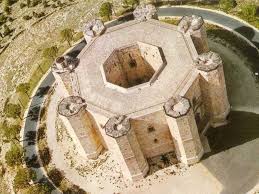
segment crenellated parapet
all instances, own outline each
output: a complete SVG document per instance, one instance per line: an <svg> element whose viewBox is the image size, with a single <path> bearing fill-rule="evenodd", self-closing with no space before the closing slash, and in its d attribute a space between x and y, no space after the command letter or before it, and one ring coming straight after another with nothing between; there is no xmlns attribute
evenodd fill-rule
<svg viewBox="0 0 259 194"><path fill-rule="evenodd" d="M203 52L208 52L209 50L207 39L206 28L205 30L204 22L203 18L200 16L193 15L191 16L183 16L178 25L178 30L185 34L186 33L190 34L198 54L205 53Z"/></svg>
<svg viewBox="0 0 259 194"><path fill-rule="evenodd" d="M86 109L87 106L84 99L78 96L70 96L65 98L59 103L58 108L58 113L62 116L70 135L74 141L78 148L80 154L90 159L96 159L100 153L104 148L102 144L100 136L98 132L98 128L93 118L90 114Z"/></svg>
<svg viewBox="0 0 259 194"><path fill-rule="evenodd" d="M224 73L223 69L222 60L218 53L211 52L204 53L199 55L195 61L195 65L199 71L201 76L200 82L202 94L206 110L210 115L210 124L215 127L226 124L227 123L226 118L230 110L230 106L228 101Z"/></svg>
<svg viewBox="0 0 259 194"><path fill-rule="evenodd" d="M157 10L155 6L151 4L144 4L137 6L135 10L133 12L134 17L136 20L143 21L151 19L158 19Z"/></svg>
<svg viewBox="0 0 259 194"><path fill-rule="evenodd" d="M66 55L65 56L61 56L56 58L54 63L52 67L52 71L59 74L67 72L71 72L77 67L79 63L79 59L77 58Z"/></svg>
<svg viewBox="0 0 259 194"><path fill-rule="evenodd" d="M178 160L186 164L191 164L195 163L199 161L204 152L201 142L196 123L194 114L189 101L187 98L178 96L180 97L171 98L164 104L164 108L168 125L175 145L176 145L176 153Z"/></svg>
<svg viewBox="0 0 259 194"><path fill-rule="evenodd" d="M83 32L86 42L89 43L93 38L98 36L102 34L105 30L106 28L103 22L101 21L103 20L98 19L94 19L90 21L84 26Z"/></svg>

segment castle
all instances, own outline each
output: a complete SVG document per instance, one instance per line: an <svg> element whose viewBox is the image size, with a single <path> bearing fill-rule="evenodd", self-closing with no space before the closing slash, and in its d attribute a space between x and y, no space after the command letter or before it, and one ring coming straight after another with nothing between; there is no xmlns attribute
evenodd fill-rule
<svg viewBox="0 0 259 194"><path fill-rule="evenodd" d="M84 36L87 43L77 58L66 56L58 57L53 65L52 70L58 84L58 89L63 93L65 98L58 104L58 112L76 145L79 153L87 159L95 159L102 151L109 150L113 153L121 167L124 176L134 181L144 178L150 168L147 159L170 152L175 152L179 163L192 164L198 162L209 147L207 139L204 133L209 126L215 127L226 124L226 118L230 110L226 89L222 61L219 55L209 50L203 18L196 16L184 16L177 26L164 23L158 20L156 9L153 5L142 5L137 7L133 13L135 19L113 27L106 28L102 21L97 19L90 22L84 27Z"/></svg>

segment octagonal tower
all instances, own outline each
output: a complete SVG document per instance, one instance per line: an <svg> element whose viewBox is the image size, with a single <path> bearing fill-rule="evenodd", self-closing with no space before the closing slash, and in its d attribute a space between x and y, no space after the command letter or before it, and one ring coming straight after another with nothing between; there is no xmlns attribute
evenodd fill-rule
<svg viewBox="0 0 259 194"><path fill-rule="evenodd" d="M76 144L79 152L83 156L85 156L90 159L96 159L100 153L104 148L99 134L98 129L91 115L87 112L86 107L87 106L85 102L81 97L77 96L71 96L66 98L65 98L59 103L58 108L58 113L62 116L68 119L68 122L65 121L66 126L69 130L70 134L72 138Z"/></svg>

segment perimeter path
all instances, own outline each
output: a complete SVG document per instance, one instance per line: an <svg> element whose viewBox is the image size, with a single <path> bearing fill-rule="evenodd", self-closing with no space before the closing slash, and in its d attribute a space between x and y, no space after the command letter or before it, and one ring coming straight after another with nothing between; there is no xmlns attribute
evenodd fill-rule
<svg viewBox="0 0 259 194"><path fill-rule="evenodd" d="M25 114L24 126L21 132L21 139L22 145L25 151L25 158L31 159L35 159L35 163L39 158L39 163L30 164L26 162L28 167L32 168L37 174L37 181L39 181L43 178L47 179L47 174L44 168L39 166L40 161L40 157L38 152L37 139L37 131L39 127L40 116L42 107L47 96L49 90L53 85L55 83L55 79L51 71L47 71L49 72L44 76L35 90L28 109ZM76 57L81 51L87 43L83 40L74 47L69 51L66 54ZM57 190L53 190L55 191L51 193L61 193Z"/></svg>
<svg viewBox="0 0 259 194"><path fill-rule="evenodd" d="M247 23L238 18L224 13L219 11L200 8L191 7L187 6L172 6L174 7L158 8L158 16L160 17L164 17L190 15L197 15L201 16L206 20L218 25L224 27L229 30L231 30L238 33L250 41L259 49L259 30Z"/></svg>

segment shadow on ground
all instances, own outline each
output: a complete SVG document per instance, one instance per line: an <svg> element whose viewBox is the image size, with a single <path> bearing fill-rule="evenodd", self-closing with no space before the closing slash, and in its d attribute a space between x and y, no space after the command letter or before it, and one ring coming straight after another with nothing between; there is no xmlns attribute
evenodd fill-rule
<svg viewBox="0 0 259 194"><path fill-rule="evenodd" d="M224 126L216 128L210 128L207 133L208 140L211 148L211 152L204 156L201 162L217 180L221 184L223 189L219 194L242 194L247 192L253 188L259 181L259 165L258 161L259 149L259 141L254 139L259 138L259 115L254 113L236 111L232 111L229 116L229 123ZM247 143L252 141L254 143ZM220 152L222 154L216 154Z"/></svg>
<svg viewBox="0 0 259 194"><path fill-rule="evenodd" d="M259 40L254 40L255 32L253 29L245 26L241 26L243 27L236 28L235 31L239 33L245 37L249 40L258 48L259 48Z"/></svg>
<svg viewBox="0 0 259 194"><path fill-rule="evenodd" d="M259 116L258 114L247 112L234 111L230 112L228 120L230 122L226 125L221 127L215 128L210 128L207 133L208 140L211 148L211 152L207 155L207 157L229 149L240 145L253 140L257 138L259 138Z"/></svg>

